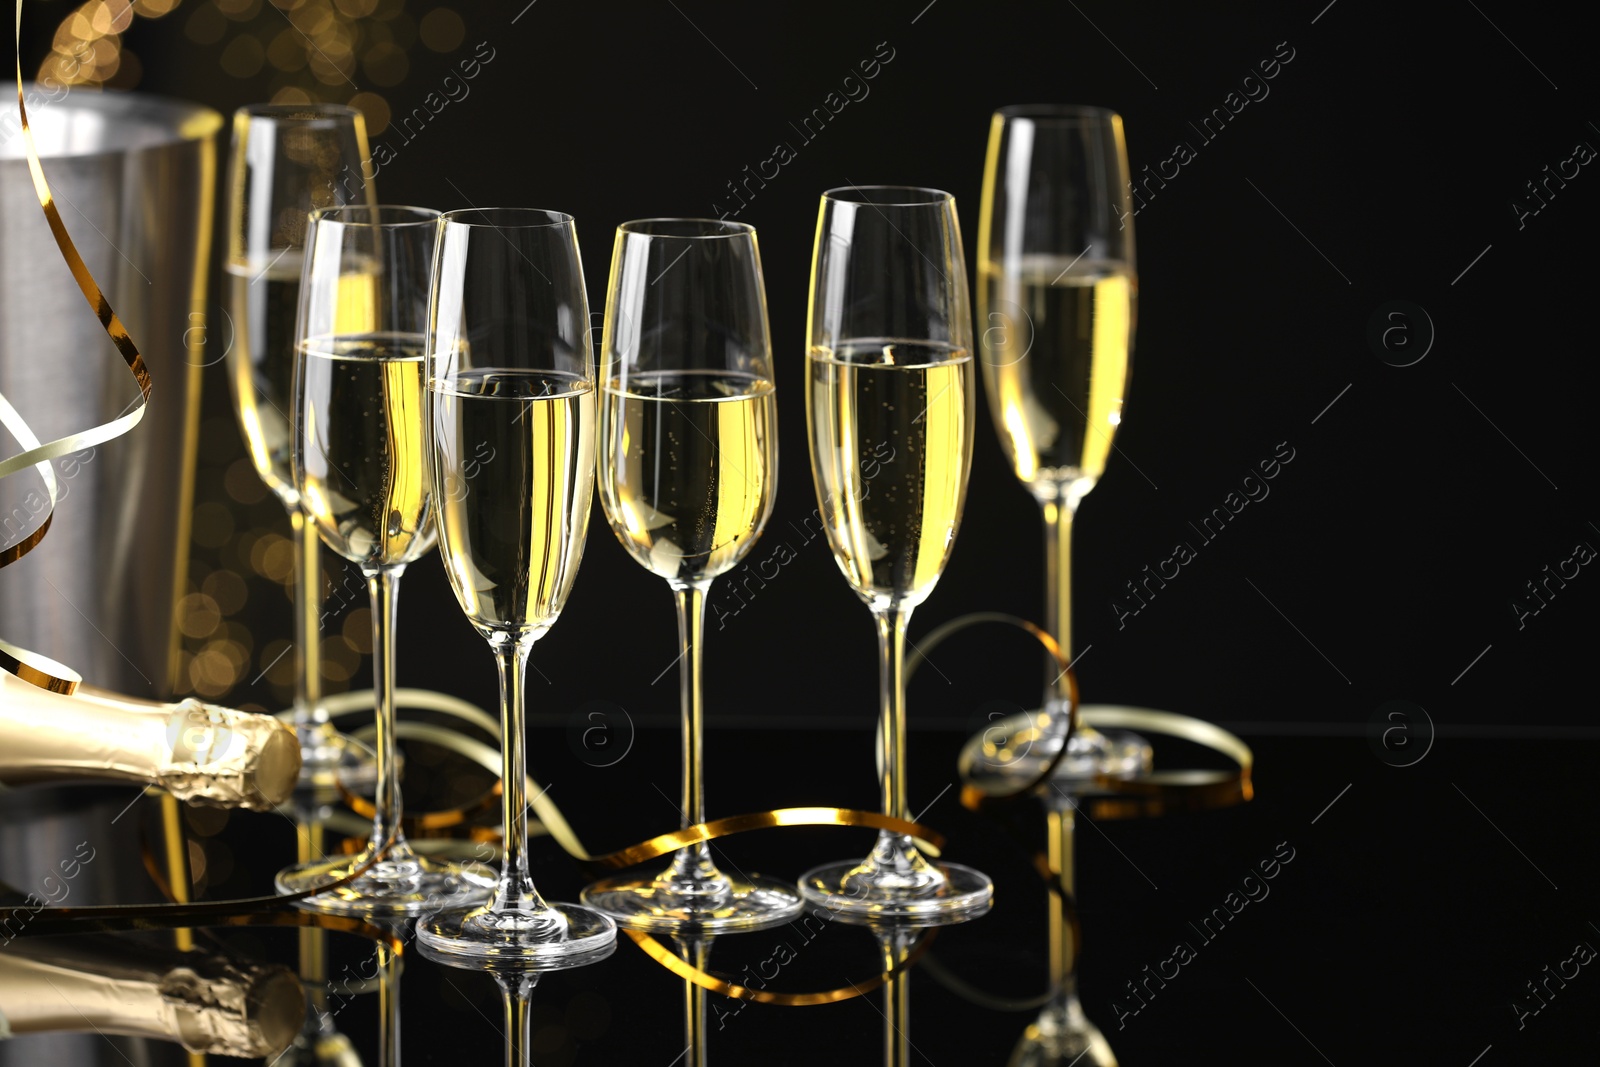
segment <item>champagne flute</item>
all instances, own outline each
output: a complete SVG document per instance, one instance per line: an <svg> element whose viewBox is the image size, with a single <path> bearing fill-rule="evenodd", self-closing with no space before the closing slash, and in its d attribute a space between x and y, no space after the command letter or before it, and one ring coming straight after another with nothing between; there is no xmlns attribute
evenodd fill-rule
<svg viewBox="0 0 1600 1067"><path fill-rule="evenodd" d="M293 866L278 873L276 887L285 894L325 888L381 855L381 859L357 879L300 902L303 908L369 918L403 915L486 899L493 886L492 872L478 865L453 865L422 858L413 851L401 831L402 804L395 746L394 637L399 581L406 567L434 545L433 501L424 446L424 360L429 280L439 213L421 208L361 205L319 210L310 217L296 331L297 349L291 428L293 477L303 505L324 542L339 555L362 567L371 597L378 784L371 840L359 854Z"/></svg>
<svg viewBox="0 0 1600 1067"><path fill-rule="evenodd" d="M442 908L418 921L418 936L434 953L463 965L490 967L510 961L581 961L611 952L617 930L609 918L588 908L544 902L529 875L524 681L531 647L554 623L566 602L582 556L593 491L594 379L588 344L588 307L573 219L563 213L533 209L474 209L442 215L433 267L428 356L428 463L446 572L461 608L494 652L500 681L504 848L501 870L490 901L471 910Z"/></svg>
<svg viewBox="0 0 1600 1067"><path fill-rule="evenodd" d="M815 242L810 297L807 408L812 471L830 546L845 577L873 614L878 630L881 666L879 756L884 813L909 820L905 749L904 637L913 609L931 593L945 565L959 525L970 467L975 393L967 280L954 198L939 190L893 186L849 187L823 194ZM831 864L808 871L799 882L803 894L843 913L889 920L960 921L988 909L994 888L985 874L957 864L928 862L909 837L884 831L866 860Z"/></svg>
<svg viewBox="0 0 1600 1067"><path fill-rule="evenodd" d="M1065 657L1071 659L1070 594L1070 533L1075 510L1103 473L1123 411L1136 318L1137 282L1127 156L1121 117L1102 108L1046 105L1002 108L992 118L980 211L978 261L982 369L991 412L1013 470L1042 506L1046 532L1046 623ZM1137 774L1150 769L1151 747L1136 735L1122 731L1102 733L1082 724L1070 734L1070 679L1052 668L1040 732L1026 732L1026 750L999 752L998 760L1017 773L1037 774L1065 743L1069 748L1054 772L1058 779Z"/></svg>
<svg viewBox="0 0 1600 1067"><path fill-rule="evenodd" d="M616 235L604 325L599 473L603 506L616 535L635 560L670 584L678 612L683 764L681 826L704 822L701 675L706 599L713 580L733 567L749 553L771 513L777 478L777 426L766 302L755 230L747 224L701 219L650 219L623 223ZM717 868L705 841L677 850L668 868L651 878L614 877L586 888L582 899L630 927L673 930L690 924L703 933L760 927L786 921L803 907L792 885L758 877L731 877Z"/></svg>
<svg viewBox="0 0 1600 1067"><path fill-rule="evenodd" d="M362 177L369 153L362 113L340 104L252 105L235 112L227 181L229 192L225 271L228 277L228 313L236 341L227 354L228 375L236 414L256 472L289 512L296 559L294 657L295 688L291 722L301 743L303 784L370 781L375 771L372 753L334 728L320 702L319 608L321 597L320 543L301 504L290 468L290 410L295 351L295 329L307 218L310 211L350 203L373 203L372 185Z"/></svg>

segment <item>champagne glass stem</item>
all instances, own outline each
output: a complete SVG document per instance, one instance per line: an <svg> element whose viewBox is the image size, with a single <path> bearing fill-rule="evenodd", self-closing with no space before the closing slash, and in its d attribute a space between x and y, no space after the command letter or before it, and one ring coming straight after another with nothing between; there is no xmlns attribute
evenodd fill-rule
<svg viewBox="0 0 1600 1067"><path fill-rule="evenodd" d="M381 850L394 838L394 845L385 858L390 862L397 862L409 857L409 848L401 835L402 800L396 757L394 690L394 640L400 578L405 568L401 567L372 568L367 572L373 628L372 674L375 703L377 789L374 799L375 809L370 847L375 851Z"/></svg>
<svg viewBox="0 0 1600 1067"><path fill-rule="evenodd" d="M501 633L490 639L495 654L500 682L503 765L502 800L504 850L498 885L491 906L492 911L542 911L547 906L537 892L531 879L527 852L528 828L525 717L525 681L528 658L535 639L531 634Z"/></svg>
<svg viewBox="0 0 1600 1067"><path fill-rule="evenodd" d="M906 773L906 736L904 668L906 631L911 615L910 608L890 607L874 612L879 638L880 662L880 686L879 757L882 780L882 803L884 814L909 819Z"/></svg>
<svg viewBox="0 0 1600 1067"><path fill-rule="evenodd" d="M296 559L295 584L295 638L294 725L298 728L325 724L330 720L321 700L320 610L321 592L320 539L313 522L299 506L289 508L293 543Z"/></svg>
<svg viewBox="0 0 1600 1067"><path fill-rule="evenodd" d="M1071 622L1071 527L1076 508L1075 502L1068 501L1064 490L1059 497L1043 503L1046 549L1046 628L1058 643L1062 657L1070 662L1072 655ZM1060 703L1065 704L1070 698L1070 687L1064 671L1052 665L1048 668L1050 677L1049 690Z"/></svg>
<svg viewBox="0 0 1600 1067"><path fill-rule="evenodd" d="M680 803L681 828L705 821L703 763L702 654L706 600L710 579L696 582L673 583L677 611L680 641L680 688L682 727L682 777ZM717 877L707 843L701 842L677 851L670 867L663 877L675 881L703 882Z"/></svg>

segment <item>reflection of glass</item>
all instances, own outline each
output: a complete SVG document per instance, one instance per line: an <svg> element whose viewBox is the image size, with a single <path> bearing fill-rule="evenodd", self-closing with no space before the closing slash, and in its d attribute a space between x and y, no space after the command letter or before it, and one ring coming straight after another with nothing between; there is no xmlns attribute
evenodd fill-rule
<svg viewBox="0 0 1600 1067"><path fill-rule="evenodd" d="M617 232L604 327L599 471L602 501L614 532L634 559L669 582L678 611L682 756L681 827L705 822L701 672L706 601L712 582L747 556L771 513L777 480L776 408L763 281L755 231L745 224L695 219L654 219L624 223ZM692 925L701 931L748 929L785 921L799 911L802 903L791 885L768 879L729 876L717 868L706 842L679 849L666 869L652 878L614 878L589 886L582 898L627 926L661 929Z"/></svg>
<svg viewBox="0 0 1600 1067"><path fill-rule="evenodd" d="M686 1067L708 1067L707 989L689 979L684 979L684 1036L685 1050L682 1061ZM675 938L674 942L679 955L692 967L705 973L709 959L711 938Z"/></svg>
<svg viewBox="0 0 1600 1067"><path fill-rule="evenodd" d="M296 321L308 213L319 208L372 201L372 186L362 178L368 152L362 113L342 105L254 105L236 111L227 180L230 195L225 266L234 343L227 356L234 407L256 471L289 512L296 553L293 722L303 750L302 781L331 784L335 773L346 782L373 775L372 755L335 731L320 703L320 638L318 621L322 587L319 542L303 510L290 468L290 416Z"/></svg>
<svg viewBox="0 0 1600 1067"><path fill-rule="evenodd" d="M813 476L830 546L848 582L872 612L878 628L881 667L879 758L884 813L911 820L906 779L904 655L910 614L931 592L945 565L959 525L970 467L975 401L967 281L954 199L938 190L884 186L830 190L822 198L813 259L806 402ZM866 860L832 864L807 872L800 881L801 892L843 913L884 917L964 917L987 908L994 888L986 876L967 867L926 861L909 837L884 831Z"/></svg>
<svg viewBox="0 0 1600 1067"><path fill-rule="evenodd" d="M446 572L461 608L494 652L500 681L504 851L499 878L489 902L472 910L440 908L417 924L421 942L459 965L489 966L499 959L592 958L615 941L613 921L587 908L544 901L529 874L525 704L525 671L534 642L549 630L564 607L582 556L593 491L594 379L588 344L588 307L573 219L562 213L531 209L453 211L441 218L432 272L427 371L428 478L438 504L437 521Z"/></svg>
<svg viewBox="0 0 1600 1067"><path fill-rule="evenodd" d="M1070 534L1075 510L1103 473L1122 414L1134 337L1137 291L1127 157L1120 116L1105 109L1063 106L1006 107L993 116L986 162L978 244L981 361L991 413L1015 473L1041 503L1046 527L1046 624L1070 661ZM1102 734L1082 724L1069 740L1069 683L1065 673L1052 669L1045 734L1017 757L1019 773L1039 773L1065 742L1070 749L1056 769L1058 778L1137 773L1150 767L1150 747L1132 733Z"/></svg>
<svg viewBox="0 0 1600 1067"><path fill-rule="evenodd" d="M338 1031L330 1005L327 978L327 933L316 926L302 926L297 931L299 946L299 976L306 990L308 1011L304 1025L290 1047L272 1067L362 1067L350 1038ZM306 864L325 855L326 820L338 795L334 789L315 788L296 795L295 820L298 863Z"/></svg>
<svg viewBox="0 0 1600 1067"><path fill-rule="evenodd" d="M1077 992L1077 959L1074 950L1074 937L1060 894L1053 885L1050 892L1049 938L1051 995L1037 1019L1026 1028L1008 1063L1008 1067L1116 1067L1117 1061L1102 1033L1085 1016ZM1073 799L1053 789L1044 794L1048 823L1047 849L1050 869L1066 892L1075 892L1073 849L1075 808Z"/></svg>
<svg viewBox="0 0 1600 1067"><path fill-rule="evenodd" d="M303 507L328 547L360 566L368 581L373 621L373 664L378 782L372 831L367 847L355 856L313 862L281 871L275 883L282 894L321 889L384 856L356 880L300 902L301 907L350 915L375 916L410 914L484 900L494 885L489 871L479 866L442 864L416 855L401 832L401 795L395 743L394 636L399 580L406 567L434 545L433 501L424 446L424 344L428 319L428 291L439 213L419 208L362 206L322 210L311 217L296 334L298 345L291 438L293 475Z"/></svg>
<svg viewBox="0 0 1600 1067"><path fill-rule="evenodd" d="M908 971L899 971L888 978L884 986L884 1067L912 1067L914 1061L912 1055L910 1001L910 975ZM881 953L881 963L887 973L903 968L910 953L923 931L904 927L891 927L875 930Z"/></svg>
<svg viewBox="0 0 1600 1067"><path fill-rule="evenodd" d="M94 937L15 939L0 954L0 1018L9 1026L9 1036L51 1032L81 1032L150 1038L178 1043L191 1052L237 1057L273 1057L287 1047L300 1027L306 1003L302 986L287 967L260 964L225 955L158 948L118 937L102 935Z"/></svg>
<svg viewBox="0 0 1600 1067"><path fill-rule="evenodd" d="M606 958L615 950L616 944L613 938L585 953L486 957L479 961L481 968L492 974L501 991L503 1008L504 1064L508 1067L533 1067L532 1050L535 1034L532 1009L532 994L541 974L590 964ZM419 953L428 960L459 967L461 959L453 954L442 954L430 940L419 939Z"/></svg>

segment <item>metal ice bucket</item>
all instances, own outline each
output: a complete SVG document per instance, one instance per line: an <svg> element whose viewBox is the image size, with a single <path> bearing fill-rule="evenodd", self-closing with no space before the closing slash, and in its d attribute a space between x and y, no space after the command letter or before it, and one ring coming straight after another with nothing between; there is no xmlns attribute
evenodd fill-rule
<svg viewBox="0 0 1600 1067"><path fill-rule="evenodd" d="M145 356L154 388L143 422L126 435L56 464L61 497L51 532L31 554L0 572L0 637L70 665L92 683L137 695L170 695L177 650L175 605L187 576L189 531L202 366L222 358L227 326L207 336L205 315L220 114L208 108L150 95L28 87L29 119L62 217L83 259ZM34 195L14 101L0 106L0 389L43 441L87 428L125 412L138 393L132 377L71 278ZM0 548L14 544L42 519L43 485L36 473L26 471L0 483ZM0 455L14 455L21 447L0 430Z"/></svg>

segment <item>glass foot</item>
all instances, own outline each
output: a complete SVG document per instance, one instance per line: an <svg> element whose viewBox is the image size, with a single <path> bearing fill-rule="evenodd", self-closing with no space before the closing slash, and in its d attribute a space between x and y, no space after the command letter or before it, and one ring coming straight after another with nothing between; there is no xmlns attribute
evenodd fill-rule
<svg viewBox="0 0 1600 1067"><path fill-rule="evenodd" d="M1008 1067L1117 1067L1117 1060L1104 1036L1086 1017L1077 998L1073 997L1064 1004L1057 1003L1047 1006L1039 1018L1028 1026L1008 1062Z"/></svg>
<svg viewBox="0 0 1600 1067"><path fill-rule="evenodd" d="M300 788L334 788L340 784L359 795L370 795L377 781L376 754L364 744L336 730L331 723L291 722L301 746L302 762L299 784Z"/></svg>
<svg viewBox="0 0 1600 1067"><path fill-rule="evenodd" d="M648 931L717 933L724 931L760 929L788 922L803 910L804 903L791 884L754 875L749 880L720 874L707 884L673 881L663 876L653 879L615 877L585 887L580 899L586 904L608 914L621 926Z"/></svg>
<svg viewBox="0 0 1600 1067"><path fill-rule="evenodd" d="M1150 772L1153 761L1153 749L1149 742L1129 731L1099 731L1083 723L1072 736L1066 739L1067 752L1055 769L1051 779L1055 781L1091 778L1097 775L1116 777L1134 777ZM1047 760L1060 750L1060 742L1058 738L1048 752Z"/></svg>
<svg viewBox="0 0 1600 1067"><path fill-rule="evenodd" d="M951 863L925 861L919 858L920 870L913 880L874 878L867 870L867 864L857 861L845 861L813 868L801 877L798 888L806 899L825 906L843 920L896 922L910 920L920 925L940 925L966 921L986 913L992 904L993 885L987 876L971 868Z"/></svg>
<svg viewBox="0 0 1600 1067"><path fill-rule="evenodd" d="M1084 723L1068 738L1068 718L1047 710L1038 710L1002 720L969 742L973 768L979 776L1011 778L1022 782L1040 775L1066 744L1067 750L1052 774L1052 781L1066 783L1091 780L1098 775L1120 778L1135 777L1150 773L1153 765L1153 749L1149 742L1135 733L1120 730L1100 731Z"/></svg>
<svg viewBox="0 0 1600 1067"><path fill-rule="evenodd" d="M521 971L579 966L600 960L614 951L617 929L611 918L597 911L569 904L553 903L541 910L509 910L497 912L488 907L428 915L418 920L416 933L424 955L446 965L493 970L509 967Z"/></svg>
<svg viewBox="0 0 1600 1067"><path fill-rule="evenodd" d="M453 908L465 909L489 900L497 881L493 870L477 863L454 864L435 862L411 853L402 841L390 853L401 853L395 858L383 860L352 882L296 902L295 906L305 910L366 918L411 915ZM332 858L284 869L276 876L275 887L280 894L293 894L317 889L340 880L371 859L370 850L354 856Z"/></svg>

